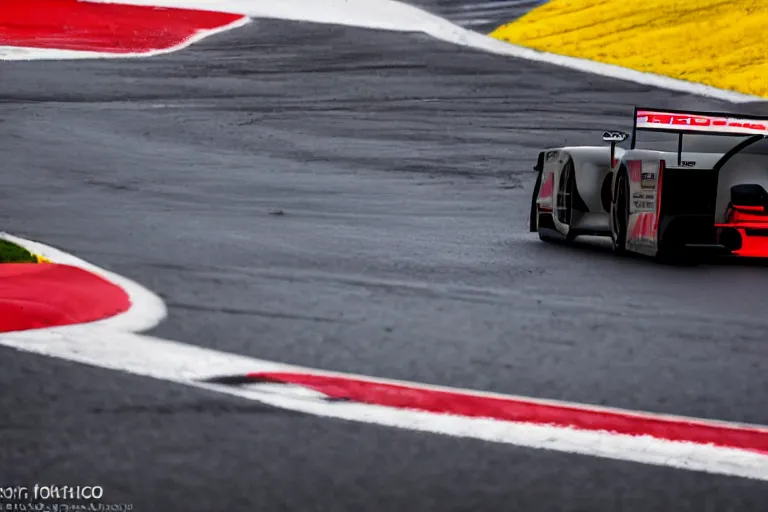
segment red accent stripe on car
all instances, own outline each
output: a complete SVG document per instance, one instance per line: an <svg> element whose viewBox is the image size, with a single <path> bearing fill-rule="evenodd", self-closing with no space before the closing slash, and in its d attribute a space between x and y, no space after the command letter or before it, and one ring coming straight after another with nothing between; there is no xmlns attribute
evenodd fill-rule
<svg viewBox="0 0 768 512"><path fill-rule="evenodd" d="M545 174L544 182L542 183L540 192L539 197L542 199L547 199L553 197L554 175L555 174L550 172Z"/></svg>

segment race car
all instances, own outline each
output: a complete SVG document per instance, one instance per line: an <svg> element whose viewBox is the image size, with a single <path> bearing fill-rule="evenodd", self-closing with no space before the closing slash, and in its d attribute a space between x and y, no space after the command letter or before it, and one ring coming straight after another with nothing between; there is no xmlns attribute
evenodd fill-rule
<svg viewBox="0 0 768 512"><path fill-rule="evenodd" d="M602 139L609 145L592 147L582 146L550 148L539 152L535 169L537 177L531 202L530 231L537 232L543 241L570 241L581 235L610 237L614 253L634 252L657 258L690 254L692 250L708 248L727 254L768 258L768 119L729 113L691 112L635 107L632 135L617 130L605 132ZM618 146L629 139L629 149Z"/></svg>

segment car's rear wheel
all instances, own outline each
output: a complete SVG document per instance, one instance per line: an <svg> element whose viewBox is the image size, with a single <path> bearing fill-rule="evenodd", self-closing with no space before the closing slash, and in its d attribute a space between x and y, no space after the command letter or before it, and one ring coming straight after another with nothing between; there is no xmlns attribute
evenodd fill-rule
<svg viewBox="0 0 768 512"><path fill-rule="evenodd" d="M694 250L688 249L682 238L676 237L674 231L668 231L664 237L659 240L657 251L655 258L659 262L678 265L697 264L702 256Z"/></svg>
<svg viewBox="0 0 768 512"><path fill-rule="evenodd" d="M629 189L626 171L622 168L617 175L611 207L611 236L613 251L618 254L622 254L626 252L626 248L629 213Z"/></svg>

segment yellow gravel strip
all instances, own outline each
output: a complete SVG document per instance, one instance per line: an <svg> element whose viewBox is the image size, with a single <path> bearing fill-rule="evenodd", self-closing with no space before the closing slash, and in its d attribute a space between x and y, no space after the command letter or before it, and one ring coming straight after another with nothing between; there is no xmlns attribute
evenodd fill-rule
<svg viewBox="0 0 768 512"><path fill-rule="evenodd" d="M754 95L768 98L768 0L552 0L516 21L500 27L489 35L498 39L547 52L588 59Z"/></svg>

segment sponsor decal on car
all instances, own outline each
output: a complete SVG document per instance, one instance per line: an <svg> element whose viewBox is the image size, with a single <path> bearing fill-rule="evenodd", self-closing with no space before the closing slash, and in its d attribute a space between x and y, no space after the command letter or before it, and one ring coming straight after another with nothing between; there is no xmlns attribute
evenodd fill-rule
<svg viewBox="0 0 768 512"><path fill-rule="evenodd" d="M636 210L645 210L652 211L656 204L652 201L644 200L639 200L635 199L637 200L633 200L633 205Z"/></svg>
<svg viewBox="0 0 768 512"><path fill-rule="evenodd" d="M654 192L643 192L637 191L632 194L632 200L635 211L654 211L656 204L656 196Z"/></svg>
<svg viewBox="0 0 768 512"><path fill-rule="evenodd" d="M640 182L642 189L655 189L656 185L656 173L650 172L642 172Z"/></svg>

